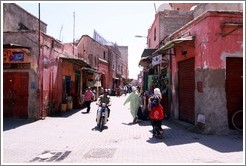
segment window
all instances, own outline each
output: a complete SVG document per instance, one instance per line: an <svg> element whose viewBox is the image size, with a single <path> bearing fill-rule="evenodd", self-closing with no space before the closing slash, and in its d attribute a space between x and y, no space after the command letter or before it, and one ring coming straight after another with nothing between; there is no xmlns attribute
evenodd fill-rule
<svg viewBox="0 0 246 166"><path fill-rule="evenodd" d="M114 59L112 65L112 70L115 70L115 67L116 63Z"/></svg>
<svg viewBox="0 0 246 166"><path fill-rule="evenodd" d="M156 26L154 29L154 41L156 41Z"/></svg>
<svg viewBox="0 0 246 166"><path fill-rule="evenodd" d="M104 50L103 55L103 59L106 60L106 52Z"/></svg>
<svg viewBox="0 0 246 166"><path fill-rule="evenodd" d="M89 54L88 57L89 64L93 66L93 55L91 54Z"/></svg>
<svg viewBox="0 0 246 166"><path fill-rule="evenodd" d="M96 67L97 62L97 58L95 56L94 58L94 67Z"/></svg>

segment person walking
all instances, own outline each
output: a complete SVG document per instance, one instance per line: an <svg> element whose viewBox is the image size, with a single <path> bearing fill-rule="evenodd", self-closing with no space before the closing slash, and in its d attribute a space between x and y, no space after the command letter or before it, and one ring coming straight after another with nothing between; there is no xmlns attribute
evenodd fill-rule
<svg viewBox="0 0 246 166"><path fill-rule="evenodd" d="M120 97L121 87L119 85L116 89L116 96L119 97Z"/></svg>
<svg viewBox="0 0 246 166"><path fill-rule="evenodd" d="M88 87L85 93L84 98L85 105L87 109L86 113L89 113L90 111L91 106L90 108L91 103L94 99L94 95L90 87Z"/></svg>
<svg viewBox="0 0 246 166"><path fill-rule="evenodd" d="M137 116L138 110L140 106L140 99L138 94L137 91L136 87L133 86L132 89L132 91L125 101L123 105L124 105L129 102L130 102L130 111L133 118L133 123L136 123L137 119Z"/></svg>
<svg viewBox="0 0 246 166"><path fill-rule="evenodd" d="M162 96L159 88L155 88L154 91L154 95L149 98L149 102L148 106L150 111L149 115L153 129L153 136L159 137L162 136L163 132L163 130L161 126L162 125L162 121L164 117L164 113L163 108L160 103Z"/></svg>
<svg viewBox="0 0 246 166"><path fill-rule="evenodd" d="M139 110L137 115L138 117L138 119L143 120L148 120L149 118L149 111L147 105L148 101L146 92L145 92L142 90L140 90L140 95L139 93L140 101L140 105Z"/></svg>
<svg viewBox="0 0 246 166"><path fill-rule="evenodd" d="M128 91L127 85L124 85L124 86L123 90L124 88L124 92L125 96L127 95Z"/></svg>

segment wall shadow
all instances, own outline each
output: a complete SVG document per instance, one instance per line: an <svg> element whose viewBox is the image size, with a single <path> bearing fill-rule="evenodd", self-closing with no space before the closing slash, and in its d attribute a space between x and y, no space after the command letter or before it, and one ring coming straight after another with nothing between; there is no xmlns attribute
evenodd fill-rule
<svg viewBox="0 0 246 166"><path fill-rule="evenodd" d="M17 128L21 126L36 122L38 120L28 119L12 118L3 118L3 131L5 131Z"/></svg>
<svg viewBox="0 0 246 166"><path fill-rule="evenodd" d="M41 120L45 120L45 118L39 119L28 119L12 118L3 118L3 131L5 131L17 128L21 126L36 122L36 121ZM81 111L81 109L74 109L64 112L57 112L53 113L47 117L58 118L67 118L71 116L79 111Z"/></svg>
<svg viewBox="0 0 246 166"><path fill-rule="evenodd" d="M54 118L58 117L61 118L65 118L69 117L78 112L82 110L83 109L71 109L73 110L69 110L65 112L61 112L61 111L53 113L53 114L48 117L54 117Z"/></svg>

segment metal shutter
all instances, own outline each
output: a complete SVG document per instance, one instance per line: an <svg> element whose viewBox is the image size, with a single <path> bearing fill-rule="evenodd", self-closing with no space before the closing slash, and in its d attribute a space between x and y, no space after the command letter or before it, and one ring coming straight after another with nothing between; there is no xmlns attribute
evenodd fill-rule
<svg viewBox="0 0 246 166"><path fill-rule="evenodd" d="M184 60L186 61L179 62L178 67L179 72L178 77L179 83L178 87L179 91L179 119L190 123L193 124L195 123L195 116L194 105L195 81L194 62L194 58L190 58L192 59Z"/></svg>

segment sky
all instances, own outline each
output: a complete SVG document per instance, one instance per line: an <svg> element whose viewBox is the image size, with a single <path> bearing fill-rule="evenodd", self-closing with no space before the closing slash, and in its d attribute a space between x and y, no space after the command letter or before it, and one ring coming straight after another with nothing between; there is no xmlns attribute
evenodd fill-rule
<svg viewBox="0 0 246 166"><path fill-rule="evenodd" d="M112 1L90 1L84 2L73 1L75 2L67 1L55 1L51 2L47 1L39 1L35 2L31 1L16 1L17 4L38 18L38 3L40 3L40 19L47 24L47 34L65 43L73 41L73 38L78 39L83 35L88 35L93 38L94 29L105 39L110 42L116 43L121 46L128 46L128 60L129 78L137 79L137 76L142 69L138 65L143 51L147 46L147 37L148 30L151 26L155 18L156 11L160 5L168 2L164 1ZM137 35L144 36L142 37L134 37Z"/></svg>

